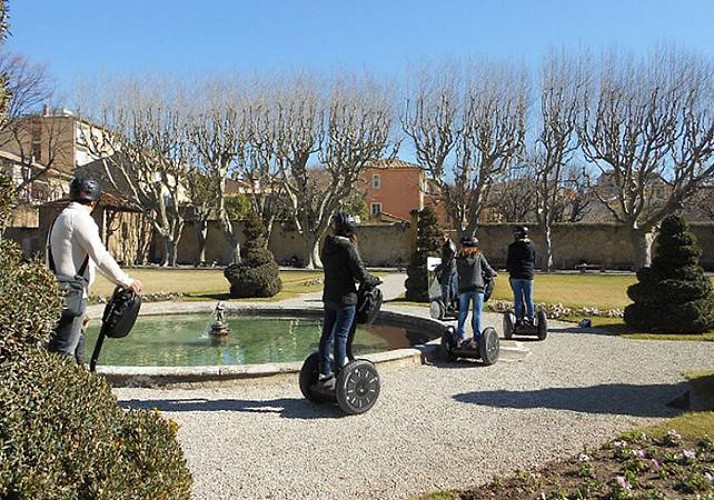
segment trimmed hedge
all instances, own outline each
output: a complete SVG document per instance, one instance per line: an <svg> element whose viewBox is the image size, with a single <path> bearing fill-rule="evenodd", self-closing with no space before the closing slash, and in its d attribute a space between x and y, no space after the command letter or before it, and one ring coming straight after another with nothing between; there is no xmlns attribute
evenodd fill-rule
<svg viewBox="0 0 714 500"><path fill-rule="evenodd" d="M38 349L29 349L0 366L0 407L4 409L0 414L0 497L24 499L123 499L130 498L175 499L189 498L192 480L176 438L177 425L163 418L156 412L121 410L104 379L76 366L75 361Z"/></svg>
<svg viewBox="0 0 714 500"><path fill-rule="evenodd" d="M271 297L282 291L282 282L279 276L279 267L272 253L264 246L265 240L263 235L264 227L260 218L255 212L251 212L245 222L245 232L247 240L241 249L241 262L229 265L224 271L224 275L230 284L230 298L250 298Z"/></svg>
<svg viewBox="0 0 714 500"><path fill-rule="evenodd" d="M49 333L60 317L62 302L56 280L52 274L44 265L37 263L21 264L21 250L16 244L7 240L0 240L0 363L10 358L16 353L29 347L40 347L49 340Z"/></svg>
<svg viewBox="0 0 714 500"><path fill-rule="evenodd" d="M699 263L701 250L684 219L678 216L670 215L663 220L657 242L656 253L651 266L637 272L638 282L630 286L627 292L633 303L627 306L624 312L624 320L631 328L652 332L681 333L696 333L706 331L714 326L714 299L711 282L705 275Z"/></svg>
<svg viewBox="0 0 714 500"><path fill-rule="evenodd" d="M406 292L405 297L408 301L421 302L429 302L429 276L427 268L427 258L439 256L441 244L439 239L441 235L436 212L429 206L418 212L417 231L417 250L411 255L410 263L406 270L407 276L405 283Z"/></svg>

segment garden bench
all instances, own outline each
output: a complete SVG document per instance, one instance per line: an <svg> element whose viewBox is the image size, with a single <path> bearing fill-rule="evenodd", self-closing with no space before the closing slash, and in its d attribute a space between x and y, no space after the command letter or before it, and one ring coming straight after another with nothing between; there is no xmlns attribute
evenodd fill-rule
<svg viewBox="0 0 714 500"><path fill-rule="evenodd" d="M604 271L604 267L600 264L592 264L583 262L579 264L575 265L575 269L581 271L579 272L584 273L590 271L597 271L602 272Z"/></svg>

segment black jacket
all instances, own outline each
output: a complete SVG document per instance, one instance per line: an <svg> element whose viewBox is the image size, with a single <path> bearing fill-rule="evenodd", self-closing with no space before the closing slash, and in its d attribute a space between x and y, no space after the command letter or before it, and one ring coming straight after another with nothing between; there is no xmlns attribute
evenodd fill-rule
<svg viewBox="0 0 714 500"><path fill-rule="evenodd" d="M339 305L357 305L356 282L372 284L380 280L372 276L366 271L356 246L347 238L340 236L330 235L326 239L321 255L324 271L324 277L323 302Z"/></svg>
<svg viewBox="0 0 714 500"><path fill-rule="evenodd" d="M456 258L456 264L458 276L458 289L459 293L471 291L483 291L485 286L484 275L491 278L496 276L496 272L489 264L483 254L479 253L472 255L459 254Z"/></svg>
<svg viewBox="0 0 714 500"><path fill-rule="evenodd" d="M519 239L510 244L508 248L508 253L506 267L511 278L520 279L533 280L536 256L536 249L534 244L528 239Z"/></svg>

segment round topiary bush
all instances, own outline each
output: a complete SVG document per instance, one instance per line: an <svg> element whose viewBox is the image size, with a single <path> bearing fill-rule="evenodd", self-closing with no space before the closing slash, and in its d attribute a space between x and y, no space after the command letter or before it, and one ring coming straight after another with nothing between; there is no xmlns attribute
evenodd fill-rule
<svg viewBox="0 0 714 500"><path fill-rule="evenodd" d="M251 212L245 222L245 229L246 241L241 249L241 262L229 265L224 271L224 275L230 284L230 298L238 298L272 297L282 290L282 282L279 276L279 267L272 253L265 247L264 228L262 221L256 212Z"/></svg>
<svg viewBox="0 0 714 500"><path fill-rule="evenodd" d="M156 412L121 410L104 379L76 366L74 362L41 349L29 349L0 364L0 445L0 498L57 499L89 498L94 499L160 498L169 499L189 498L192 479L176 439L177 424L164 419Z"/></svg>
<svg viewBox="0 0 714 500"><path fill-rule="evenodd" d="M655 255L651 267L641 269L637 274L638 282L630 286L627 292L633 303L627 306L624 313L624 319L627 325L634 329L651 332L674 333L700 333L714 327L714 299L711 282L699 264L701 250L683 218L671 215L663 220L659 233Z"/></svg>
<svg viewBox="0 0 714 500"><path fill-rule="evenodd" d="M440 244L439 240L440 234L437 215L431 207L427 207L418 212L417 231L417 248L411 257L407 270L407 278L405 282L406 291L405 296L407 300L418 302L429 302L429 280L427 266L427 258L439 256L440 252Z"/></svg>

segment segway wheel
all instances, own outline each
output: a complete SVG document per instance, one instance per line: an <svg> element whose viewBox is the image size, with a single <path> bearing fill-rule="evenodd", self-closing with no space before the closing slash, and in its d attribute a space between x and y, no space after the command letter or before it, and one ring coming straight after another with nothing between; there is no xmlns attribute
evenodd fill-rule
<svg viewBox="0 0 714 500"><path fill-rule="evenodd" d="M300 389L304 397L310 401L318 403L327 401L326 397L312 390L312 386L317 383L319 375L319 353L315 352L308 356L300 370L299 379L299 383Z"/></svg>
<svg viewBox="0 0 714 500"><path fill-rule="evenodd" d="M337 401L341 409L346 413L352 415L361 414L369 410L377 401L380 391L380 379L378 373L374 364L367 360L353 360L344 367L339 374L337 379L336 392Z"/></svg>
<svg viewBox="0 0 714 500"><path fill-rule="evenodd" d="M537 324L537 338L542 341L546 339L547 335L547 317L545 312L543 309L539 309L536 314Z"/></svg>
<svg viewBox="0 0 714 500"><path fill-rule="evenodd" d="M510 340L513 336L515 328L515 315L509 311L503 314L503 325L504 337Z"/></svg>
<svg viewBox="0 0 714 500"><path fill-rule="evenodd" d="M456 360L456 356L454 352L456 345L454 331L453 327L447 327L441 337L440 352L442 360L448 362L452 362Z"/></svg>
<svg viewBox="0 0 714 500"><path fill-rule="evenodd" d="M489 366L493 364L498 360L500 352L500 343L498 335L496 331L493 327L487 327L482 333L479 339L479 352L484 365Z"/></svg>
<svg viewBox="0 0 714 500"><path fill-rule="evenodd" d="M444 303L439 299L435 299L430 302L429 312L431 319L442 320L445 318L445 313L446 309Z"/></svg>

